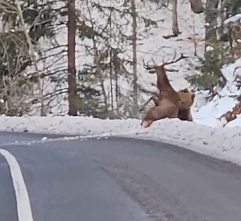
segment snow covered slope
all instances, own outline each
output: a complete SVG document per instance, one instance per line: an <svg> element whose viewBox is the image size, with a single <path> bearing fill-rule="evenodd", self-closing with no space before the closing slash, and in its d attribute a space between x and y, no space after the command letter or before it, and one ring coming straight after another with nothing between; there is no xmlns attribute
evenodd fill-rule
<svg viewBox="0 0 241 221"><path fill-rule="evenodd" d="M240 95L240 91L237 87L235 81L235 77L241 75L241 69L238 69L238 67L241 67L241 59L238 59L235 63L227 65L228 66L223 67L222 72L227 81L226 85L222 90L218 91L218 95L215 96L212 101L209 102L201 107L198 111L199 112L193 112L195 122L201 124L213 127L216 127L221 126L220 122L218 119L221 115L226 113L226 112L231 110L238 102L235 98ZM237 119L227 124L227 126L232 127L237 125L241 126L241 124L236 124L241 121ZM205 96L205 94L207 93L203 92Z"/></svg>
<svg viewBox="0 0 241 221"><path fill-rule="evenodd" d="M236 79L240 79L241 75L241 57L231 64L228 64L221 69L223 75L227 81L225 87L218 91L218 95L215 96L211 102L209 102L201 107L198 112L193 113L196 124L197 123L213 127L223 126L223 122L220 122L219 118L224 114L231 110L236 104L241 102L237 102L237 97L241 95L241 90L237 86ZM225 20L223 24L229 24L234 23L237 25L241 26L241 14L237 14ZM241 127L241 116L237 116L235 120L229 122L226 126L229 127ZM241 41L240 39L237 39L237 43Z"/></svg>

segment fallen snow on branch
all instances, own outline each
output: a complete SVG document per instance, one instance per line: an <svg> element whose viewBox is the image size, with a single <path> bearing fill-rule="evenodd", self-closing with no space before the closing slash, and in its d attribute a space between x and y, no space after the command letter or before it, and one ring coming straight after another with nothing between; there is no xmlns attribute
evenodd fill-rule
<svg viewBox="0 0 241 221"><path fill-rule="evenodd" d="M241 133L240 128L213 128L201 125L191 122L182 122L177 119L165 119L155 123L149 128L145 129L140 126L140 120L131 119L123 120L106 120L84 117L74 117L66 116L62 117L58 116L38 117L37 116L31 117L12 117L0 116L0 131L14 131L18 132L26 131L40 133L55 133L67 135L79 135L84 137L103 136L119 135L140 137L144 137L154 139L169 140L167 142L176 143L185 147L205 154L212 155L219 158L223 158L237 163L241 162L241 150L240 146L241 142Z"/></svg>
<svg viewBox="0 0 241 221"><path fill-rule="evenodd" d="M241 13L240 13L238 14L237 14L225 20L224 23L226 25L232 22L233 24L233 22L237 22L241 20Z"/></svg>

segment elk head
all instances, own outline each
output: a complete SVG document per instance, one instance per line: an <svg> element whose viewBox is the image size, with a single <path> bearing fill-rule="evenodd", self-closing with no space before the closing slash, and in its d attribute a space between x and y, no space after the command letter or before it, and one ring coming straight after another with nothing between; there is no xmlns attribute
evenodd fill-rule
<svg viewBox="0 0 241 221"><path fill-rule="evenodd" d="M181 53L180 57L176 59L176 52L174 58L170 61L164 62L164 59L163 62L161 65L157 65L155 61L152 58L153 63L154 63L153 65L147 64L146 65L143 59L143 65L144 69L148 71L148 72L152 74L160 72L166 71L166 70L165 66L175 63L183 59L189 58L187 57L189 56L185 56L183 55L185 54Z"/></svg>
<svg viewBox="0 0 241 221"><path fill-rule="evenodd" d="M176 59L176 52L175 55L172 61L166 62L162 61L164 62L160 65L156 65L155 61L152 58L153 63L154 63L153 65L145 64L144 60L143 63L144 70L145 69L151 74L157 73L157 86L159 90L166 88L174 90L170 84L170 83L167 77L166 72L165 66L171 64L175 63L183 59L188 58L186 55L185 57L182 53L180 57Z"/></svg>

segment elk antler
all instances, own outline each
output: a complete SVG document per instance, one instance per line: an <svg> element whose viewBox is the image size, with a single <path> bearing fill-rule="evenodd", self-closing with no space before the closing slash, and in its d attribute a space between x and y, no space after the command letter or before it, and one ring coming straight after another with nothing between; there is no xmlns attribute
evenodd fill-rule
<svg viewBox="0 0 241 221"><path fill-rule="evenodd" d="M153 65L147 64L144 62L144 58L143 61L143 65L144 69L148 70L155 69L157 65L156 66L156 62L152 59Z"/></svg>
<svg viewBox="0 0 241 221"><path fill-rule="evenodd" d="M144 62L144 58L143 60L143 65L144 69L145 69L150 73L154 73L157 71L155 70L158 66L157 67L156 63L152 58L152 60L154 64L153 65L147 64Z"/></svg>
<svg viewBox="0 0 241 221"><path fill-rule="evenodd" d="M183 55L185 54L181 53L180 57L176 59L176 53L175 51L175 55L173 59L172 60L172 61L167 62L163 62L162 66L164 66L175 63L183 59L189 58L187 57L189 56L185 56Z"/></svg>

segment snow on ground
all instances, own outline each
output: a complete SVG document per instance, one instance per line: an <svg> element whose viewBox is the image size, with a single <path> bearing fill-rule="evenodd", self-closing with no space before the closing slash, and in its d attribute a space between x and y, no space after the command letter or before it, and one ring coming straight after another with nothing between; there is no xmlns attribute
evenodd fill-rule
<svg viewBox="0 0 241 221"><path fill-rule="evenodd" d="M228 66L223 67L222 72L227 81L226 85L223 89L218 92L220 96L216 95L214 99L201 107L200 108L198 112L192 112L194 117L194 121L199 124L201 124L212 127L217 127L222 126L222 125L218 119L221 115L226 113L226 112L231 110L238 102L235 98L240 95L240 90L238 90L236 85L235 82L235 77L239 75L241 75L241 69L237 69L235 68L241 67L241 59L238 59L235 63L227 65ZM237 117L237 119L231 122L226 125L228 127L237 127L237 126L241 127L241 119ZM196 98L200 100L200 97Z"/></svg>
<svg viewBox="0 0 241 221"><path fill-rule="evenodd" d="M27 130L30 132L43 133L55 133L67 135L82 135L82 138L86 138L94 136L106 137L112 135L129 136L143 138L155 139L167 141L172 143L176 143L190 149L220 158L220 157L235 162L241 163L241 150L240 146L241 140L241 135L240 128L214 128L208 127L191 122L181 122L177 119L167 119L154 123L151 127L145 129L140 126L141 121L136 119L118 120L104 120L86 117L72 117L68 116L62 117L58 116L38 117L37 116L31 117L9 117L1 116L0 121L0 131L15 131L17 132Z"/></svg>
<svg viewBox="0 0 241 221"><path fill-rule="evenodd" d="M228 64L222 68L222 72L227 81L225 87L218 91L219 97L217 94L212 101L208 102L205 101L205 97L207 97L207 92L199 92L196 96L195 102L192 111L195 123L205 125L211 127L222 127L223 123L218 120L219 117L229 111L238 103L237 96L241 96L241 90L237 88L236 77L241 77L241 57L232 64ZM231 17L225 20L223 24L229 24L235 22L241 22L241 14L236 15ZM235 120L228 123L225 127L241 127L241 116L238 116ZM198 109L198 111L195 110Z"/></svg>

